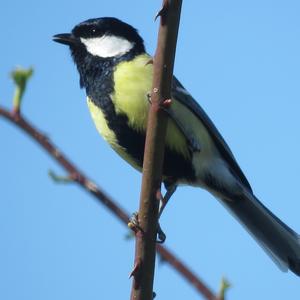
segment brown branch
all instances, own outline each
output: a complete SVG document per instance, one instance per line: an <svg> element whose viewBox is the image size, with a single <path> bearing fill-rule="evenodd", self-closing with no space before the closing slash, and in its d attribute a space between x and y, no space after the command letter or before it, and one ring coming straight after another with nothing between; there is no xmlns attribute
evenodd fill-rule
<svg viewBox="0 0 300 300"><path fill-rule="evenodd" d="M94 196L96 200L107 208L127 226L129 215L121 208L102 190L96 185L70 161L48 138L32 125L21 115L15 114L0 106L0 115L15 125L26 133L44 149L48 152L50 156L58 162L68 173L71 178L82 188ZM164 246L158 245L156 248L163 261L167 262L201 294L208 300L215 300L216 296L208 286L182 262Z"/></svg>
<svg viewBox="0 0 300 300"><path fill-rule="evenodd" d="M164 154L165 140L167 125L167 117L165 113L161 108L165 105L170 105L172 78L180 16L182 0L163 0L162 8L158 14L160 17L160 22L156 52L153 61L153 77L151 97L151 105L149 110L147 128L143 166L143 172L138 221L139 230L136 233L136 239L135 258L133 274L133 281L131 293L131 300L153 300L153 286L155 263L156 238L158 227L158 213L159 201L161 196L160 189L162 178L162 173Z"/></svg>

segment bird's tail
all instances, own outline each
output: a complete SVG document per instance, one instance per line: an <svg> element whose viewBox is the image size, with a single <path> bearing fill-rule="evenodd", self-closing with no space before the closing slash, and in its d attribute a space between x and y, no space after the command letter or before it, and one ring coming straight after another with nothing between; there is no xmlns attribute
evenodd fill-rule
<svg viewBox="0 0 300 300"><path fill-rule="evenodd" d="M300 236L285 224L262 204L255 196L249 193L245 199L231 201L225 200L221 200L222 203L238 219L263 248L271 257L281 270L286 271L289 269L300 277Z"/></svg>

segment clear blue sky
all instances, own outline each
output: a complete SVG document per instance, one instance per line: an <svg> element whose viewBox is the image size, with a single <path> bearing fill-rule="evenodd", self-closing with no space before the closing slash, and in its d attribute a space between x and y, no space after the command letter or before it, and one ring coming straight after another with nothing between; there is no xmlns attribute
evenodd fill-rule
<svg viewBox="0 0 300 300"><path fill-rule="evenodd" d="M225 137L258 197L275 213L300 233L300 199L299 195L300 169L299 115L300 111L300 1L283 1L269 0L257 1L217 0L213 1L184 1L175 68L176 75L205 109ZM63 171L27 137L6 122L0 120L1 153L0 158L1 171L0 176L1 195L0 206L0 298L8 300L28 299L128 299L131 283L128 278L133 262L134 242L124 240L128 230L85 193L72 184L66 186L54 184L47 175L48 168L63 175ZM145 39L148 51L152 54L156 44L157 25L152 21L162 1L55 1L11 1L1 2L0 104L10 108L13 86L8 74L15 65L34 66L35 74L28 87L23 106L23 113L42 129L75 162L130 212L137 210L141 176L117 156L98 135L92 123L85 102L85 92L79 89L78 75L66 48L51 41L52 34L67 32L77 23L90 17L115 16L136 26ZM300 292L300 279L291 273L282 273L244 230L211 195L199 189L185 187L179 189L163 216L161 223L167 234L167 245L216 290L223 275L234 285L227 295L230 300L245 299L296 299ZM159 264L156 270L155 289L158 299L200 299L195 291L165 264Z"/></svg>

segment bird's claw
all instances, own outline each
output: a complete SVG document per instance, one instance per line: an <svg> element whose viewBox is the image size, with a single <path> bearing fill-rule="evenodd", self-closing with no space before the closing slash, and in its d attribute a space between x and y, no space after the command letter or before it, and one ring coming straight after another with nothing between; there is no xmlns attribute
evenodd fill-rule
<svg viewBox="0 0 300 300"><path fill-rule="evenodd" d="M136 212L134 213L133 213L128 223L128 227L136 234L139 232L143 234L144 232L142 228L140 227L138 217L138 213ZM161 228L159 223L158 222L157 233L157 238L156 242L160 244L164 243L166 239L166 235Z"/></svg>
<svg viewBox="0 0 300 300"><path fill-rule="evenodd" d="M166 235L161 228L160 224L158 222L157 234L157 238L156 243L161 244L163 244L164 243L166 239Z"/></svg>
<svg viewBox="0 0 300 300"><path fill-rule="evenodd" d="M135 235L138 231L142 233L143 233L143 231L139 224L138 215L138 213L136 212L132 214L128 223L128 227L133 231L134 231Z"/></svg>

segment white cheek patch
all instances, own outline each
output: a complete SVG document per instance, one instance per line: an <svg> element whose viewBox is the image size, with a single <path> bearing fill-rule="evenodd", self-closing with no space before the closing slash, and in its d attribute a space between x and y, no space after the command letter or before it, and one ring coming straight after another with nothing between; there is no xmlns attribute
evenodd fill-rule
<svg viewBox="0 0 300 300"><path fill-rule="evenodd" d="M88 52L93 55L105 58L108 57L120 56L126 53L132 49L134 45L134 43L130 42L126 39L120 37L114 36L101 36L103 37L89 38L81 38L81 42L86 46Z"/></svg>

